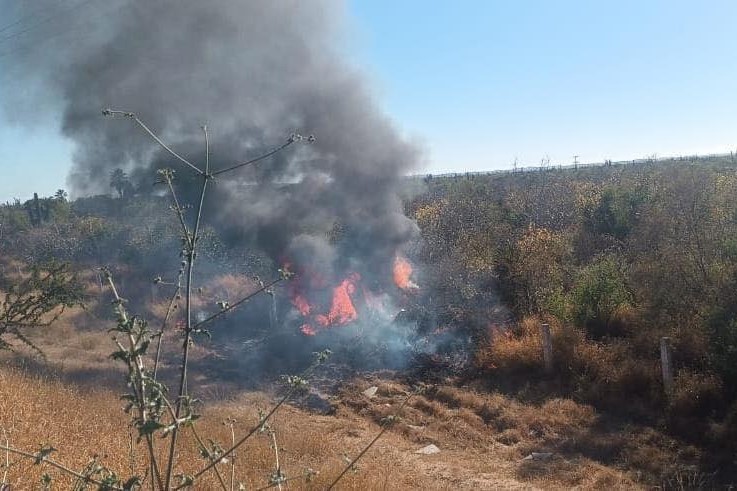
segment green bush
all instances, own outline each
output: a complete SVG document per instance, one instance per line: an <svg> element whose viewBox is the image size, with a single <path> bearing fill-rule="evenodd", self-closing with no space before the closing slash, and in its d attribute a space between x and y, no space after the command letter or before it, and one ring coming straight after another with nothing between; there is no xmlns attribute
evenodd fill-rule
<svg viewBox="0 0 737 491"><path fill-rule="evenodd" d="M585 327L588 333L596 338L608 335L620 335L619 326L613 324L617 313L631 306L634 301L633 295L627 283L627 277L616 257L609 255L600 258L581 270L576 280L572 293L572 306L574 321L579 325Z"/></svg>

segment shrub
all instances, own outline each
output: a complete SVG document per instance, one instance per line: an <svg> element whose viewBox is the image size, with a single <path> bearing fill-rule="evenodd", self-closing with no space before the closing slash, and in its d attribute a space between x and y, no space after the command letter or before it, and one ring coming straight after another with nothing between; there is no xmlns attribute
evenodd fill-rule
<svg viewBox="0 0 737 491"><path fill-rule="evenodd" d="M633 304L633 295L627 284L627 278L622 268L616 258L612 256L604 256L583 269L579 275L572 293L574 318L577 324L586 328L587 332L596 338L608 335L622 334L621 326L617 326L613 321L617 318L617 314L626 310Z"/></svg>
<svg viewBox="0 0 737 491"><path fill-rule="evenodd" d="M674 381L674 388L669 401L668 407L671 415L677 416L698 417L707 416L723 405L722 389L723 390L721 379L712 374L695 373L687 370L679 370Z"/></svg>

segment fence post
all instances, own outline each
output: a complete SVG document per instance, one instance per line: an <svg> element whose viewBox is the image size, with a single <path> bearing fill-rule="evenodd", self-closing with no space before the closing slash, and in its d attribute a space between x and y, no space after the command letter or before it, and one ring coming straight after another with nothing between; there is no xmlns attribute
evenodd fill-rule
<svg viewBox="0 0 737 491"><path fill-rule="evenodd" d="M661 364L664 388L667 395L672 393L674 381L673 380L672 356L669 337L662 337L660 341Z"/></svg>
<svg viewBox="0 0 737 491"><path fill-rule="evenodd" d="M553 372L553 349L551 333L549 324L543 323L541 326L541 331L543 352L543 356L545 372L549 374Z"/></svg>

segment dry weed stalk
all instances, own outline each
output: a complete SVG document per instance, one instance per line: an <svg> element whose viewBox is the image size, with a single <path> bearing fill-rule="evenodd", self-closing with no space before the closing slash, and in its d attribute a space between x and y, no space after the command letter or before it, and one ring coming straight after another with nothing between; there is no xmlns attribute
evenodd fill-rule
<svg viewBox="0 0 737 491"><path fill-rule="evenodd" d="M174 171L170 169L159 170L159 182L166 184L172 200L172 208L178 219L182 236L181 266L175 283L167 283L156 277L155 283L175 286L159 330L152 334L145 320L129 313L109 271L103 269L102 273L113 295L118 324L111 330L117 349L111 357L127 365L130 392L121 397L128 402L125 411L131 415L132 425L138 432L138 442L144 441L147 455L147 476L132 475L125 481L94 458L79 472L50 459L49 455L57 449L44 445L36 454L13 448L6 442L0 449L5 451L8 463L10 453L33 459L36 464L47 464L77 478L76 489L86 489L88 485L95 485L100 490L128 490L141 489L147 480L151 490L171 491L190 487L204 474L213 471L223 491L233 490L235 486L235 451L255 434L264 432L270 436L274 452L275 466L264 489L283 486L287 482L299 479L310 481L318 472L308 468L300 475L289 477L283 472L275 430L269 425L269 420L295 393L306 390L313 372L326 361L330 353L329 349L316 354L316 360L301 375L284 376L287 391L269 411L260 413L258 423L238 439L235 434L234 421L229 422L232 440L228 449L211 440L207 446L196 430L196 421L200 416L193 410L197 400L188 395L187 380L190 351L195 334L207 334L206 325L243 304L262 292L273 293L273 287L279 282L290 279L293 274L285 268L278 270L279 276L268 282L259 281L259 288L232 303L219 302L220 310L195 324L192 313L193 275L201 229L204 203L209 183L218 177L268 158L297 142L313 142L314 138L293 134L283 144L256 158L213 172L210 168L209 136L206 126L202 126L205 143L205 167L201 169L172 149L132 112L105 109L102 114L113 117L121 116L132 120L159 145L202 180L193 225L189 225L174 186ZM185 307L185 322L176 394L170 399L167 387L157 379L163 334L183 292ZM176 474L178 435L182 428L189 428L207 464L191 474ZM348 465L330 486L331 489L381 437L397 418L396 414L383 420L381 431ZM170 439L167 455L163 457L156 452L153 438L157 436ZM153 368L149 369L146 364L147 349L155 339L156 345ZM230 482L228 487L217 465L227 463L230 458ZM130 444L131 474L134 467L135 452ZM45 473L42 481L48 488L52 479ZM411 400L411 393L398 408L398 412Z"/></svg>

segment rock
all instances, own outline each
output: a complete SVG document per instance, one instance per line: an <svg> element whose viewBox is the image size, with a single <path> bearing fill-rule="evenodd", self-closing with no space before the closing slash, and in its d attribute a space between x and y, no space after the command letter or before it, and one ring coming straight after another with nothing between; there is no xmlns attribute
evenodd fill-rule
<svg viewBox="0 0 737 491"><path fill-rule="evenodd" d="M363 391L364 395L369 398L373 398L376 394L378 390L378 386L373 386Z"/></svg>
<svg viewBox="0 0 737 491"><path fill-rule="evenodd" d="M420 449L415 452L417 454L430 455L440 453L440 449L435 445L434 444L430 444Z"/></svg>
<svg viewBox="0 0 737 491"><path fill-rule="evenodd" d="M548 460L552 458L553 454L549 452L533 452L521 460L526 461L544 461Z"/></svg>

